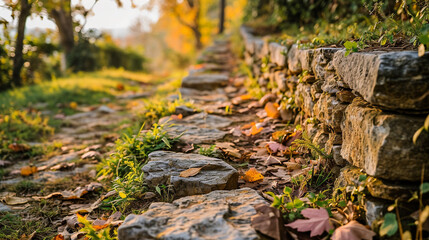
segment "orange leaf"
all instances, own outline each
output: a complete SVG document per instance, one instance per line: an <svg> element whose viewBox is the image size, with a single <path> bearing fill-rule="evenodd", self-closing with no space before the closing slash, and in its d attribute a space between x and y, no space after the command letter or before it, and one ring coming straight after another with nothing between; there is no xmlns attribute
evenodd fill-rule
<svg viewBox="0 0 429 240"><path fill-rule="evenodd" d="M54 240L64 240L64 236L61 234L56 235L53 239Z"/></svg>
<svg viewBox="0 0 429 240"><path fill-rule="evenodd" d="M118 83L116 86L116 89L119 91L123 91L125 87L124 86L122 83Z"/></svg>
<svg viewBox="0 0 429 240"><path fill-rule="evenodd" d="M71 109L76 109L78 105L76 102L71 102L70 101L69 106Z"/></svg>
<svg viewBox="0 0 429 240"><path fill-rule="evenodd" d="M286 134L287 136L288 131L284 130L279 130L281 131L277 131L273 133L272 132L272 137L274 141L282 142L283 139Z"/></svg>
<svg viewBox="0 0 429 240"><path fill-rule="evenodd" d="M268 117L275 118L275 119L279 117L280 115L280 113L278 109L279 105L276 103L272 104L274 103L268 102L265 106L265 108L264 108L266 112Z"/></svg>
<svg viewBox="0 0 429 240"><path fill-rule="evenodd" d="M255 135L259 133L263 130L263 127L259 127L259 129L254 122L252 122L252 126L251 131L250 130L251 135Z"/></svg>
<svg viewBox="0 0 429 240"><path fill-rule="evenodd" d="M8 145L8 148L14 152L22 152L30 150L30 147L24 144L13 143Z"/></svg>
<svg viewBox="0 0 429 240"><path fill-rule="evenodd" d="M241 95L240 98L242 100L249 100L253 98L250 94L244 94L246 95Z"/></svg>
<svg viewBox="0 0 429 240"><path fill-rule="evenodd" d="M25 166L21 168L21 175L24 176L29 176L37 172L37 167L33 166Z"/></svg>
<svg viewBox="0 0 429 240"><path fill-rule="evenodd" d="M254 168L252 168L248 170L242 178L244 181L249 182L254 182L265 179L263 178L265 177Z"/></svg>
<svg viewBox="0 0 429 240"><path fill-rule="evenodd" d="M252 127L252 123L248 123L250 124L246 124L241 127L242 130L249 129Z"/></svg>
<svg viewBox="0 0 429 240"><path fill-rule="evenodd" d="M169 117L173 120L181 120L183 117L183 115L181 114L177 115L172 115Z"/></svg>

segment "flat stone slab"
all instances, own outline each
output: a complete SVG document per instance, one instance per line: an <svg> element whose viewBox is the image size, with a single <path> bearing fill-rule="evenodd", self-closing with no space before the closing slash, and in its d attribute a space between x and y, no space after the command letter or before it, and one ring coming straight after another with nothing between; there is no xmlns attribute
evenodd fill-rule
<svg viewBox="0 0 429 240"><path fill-rule="evenodd" d="M191 144L213 143L214 142L223 139L227 133L227 132L212 128L201 128L197 126L193 125L173 125L168 127L167 125L166 130L170 137L180 137L179 141Z"/></svg>
<svg viewBox="0 0 429 240"><path fill-rule="evenodd" d="M384 179L393 180L399 180L420 181L422 168L425 164L425 172L429 172L429 134L422 133L414 145L412 138L414 134L423 124L426 116L417 117L413 117L409 115L402 115L383 112L379 109L371 106L360 98L356 98L351 105L346 108L344 116L344 123L342 130L343 142L341 152L342 157L352 164L365 170L365 172L372 176ZM429 180L429 174L425 174L425 179Z"/></svg>
<svg viewBox="0 0 429 240"><path fill-rule="evenodd" d="M237 170L222 160L197 154L188 154L165 151L156 151L148 155L149 161L143 168L145 179L148 185L154 187L158 185L172 185L175 191L175 196L179 197L207 193L216 190L226 190L238 188L238 174ZM200 172L194 176L186 177L179 177L180 173L191 168L201 168Z"/></svg>
<svg viewBox="0 0 429 240"><path fill-rule="evenodd" d="M251 226L251 217L257 213L253 206L266 202L256 191L249 188L227 191L215 191L205 195L201 195L185 197L177 200L172 203L152 203L147 211L141 215L136 215L132 214L126 217L125 221L118 229L118 240L124 240L157 239L180 240L186 239L199 240L207 239L226 240L251 240L262 239Z"/></svg>
<svg viewBox="0 0 429 240"><path fill-rule="evenodd" d="M410 51L381 53L352 53L346 57L344 56L345 50L334 53L333 63L337 73L349 87L361 94L366 101L389 109L414 110L429 110L429 51L420 58L417 52Z"/></svg>
<svg viewBox="0 0 429 240"><path fill-rule="evenodd" d="M187 88L192 88L200 90L212 90L218 88L227 86L227 85L229 81L229 76L226 74L197 74L193 75L190 75L182 79L182 87Z"/></svg>
<svg viewBox="0 0 429 240"><path fill-rule="evenodd" d="M197 126L200 128L223 128L229 126L232 122L232 121L226 118L214 115L208 114L203 112L201 113L196 114L177 120L170 120L169 123L177 125L186 125ZM161 124L165 122L168 118L167 116L167 118L163 118L159 121Z"/></svg>

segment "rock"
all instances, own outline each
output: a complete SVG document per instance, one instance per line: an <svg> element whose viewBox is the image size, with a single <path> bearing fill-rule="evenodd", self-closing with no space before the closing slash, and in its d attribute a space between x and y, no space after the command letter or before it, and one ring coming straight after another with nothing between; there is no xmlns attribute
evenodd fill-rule
<svg viewBox="0 0 429 240"><path fill-rule="evenodd" d="M281 67L286 66L287 56L288 51L287 47L274 42L270 42L268 47L270 52L270 60L271 62L276 64Z"/></svg>
<svg viewBox="0 0 429 240"><path fill-rule="evenodd" d="M274 74L274 80L277 84L278 91L279 90L283 92L287 90L287 81L286 74L284 72L280 71L276 71Z"/></svg>
<svg viewBox="0 0 429 240"><path fill-rule="evenodd" d="M207 128L202 128L198 126L184 125L173 125L166 128L167 133L172 137L177 137L181 136L180 141L185 143L192 144L198 144L207 143L209 144L219 140L223 139L227 133L223 131L217 129Z"/></svg>
<svg viewBox="0 0 429 240"><path fill-rule="evenodd" d="M369 175L385 179L397 180L420 181L421 176L422 166L425 165L425 172L429 172L429 164L426 163L429 158L429 134L421 134L415 145L412 140L413 135L423 124L426 116L416 117L396 114L384 112L377 108L371 106L360 98L356 98L345 110L344 124L342 129L343 141L341 155L352 164L365 170ZM429 181L429 174L425 174L425 179Z"/></svg>
<svg viewBox="0 0 429 240"><path fill-rule="evenodd" d="M320 148L322 148L326 150L325 147L327 146L325 146L329 138L329 135L325 133L322 129L319 129L315 135L313 139L313 143L317 144Z"/></svg>
<svg viewBox="0 0 429 240"><path fill-rule="evenodd" d="M335 52L336 52L341 49L337 48L319 48L314 50L314 54L311 66L314 73L316 77L316 79L322 80L322 81L327 79L327 77L335 74L335 71L330 70L333 69L332 62L333 57Z"/></svg>
<svg viewBox="0 0 429 240"><path fill-rule="evenodd" d="M179 197L200 194L204 194L216 190L228 190L237 188L238 174L234 168L220 159L212 158L197 154L187 154L164 151L159 151L149 154L149 161L143 168L145 179L148 185L154 187L162 184L167 185L172 185L175 191L175 196ZM200 172L194 176L185 178L179 176L181 172L191 168L201 168Z"/></svg>
<svg viewBox="0 0 429 240"><path fill-rule="evenodd" d="M408 201L412 197L412 193L418 190L419 186L419 183L407 182L391 181L373 177L368 175L366 181L366 186L371 196L376 198L393 201L397 199L401 201ZM357 186L362 183L359 181L359 176L366 174L360 169L349 165L341 169L341 174L337 180L336 184L340 186Z"/></svg>
<svg viewBox="0 0 429 240"><path fill-rule="evenodd" d="M297 85L297 88L295 94L296 98L295 99L295 103L302 109L305 114L306 117L312 117L313 115L314 102L312 97L311 94L311 85L301 83Z"/></svg>
<svg viewBox="0 0 429 240"><path fill-rule="evenodd" d="M195 113L195 110L186 106L182 105L181 106L177 106L175 109L175 110L174 114L178 115L182 114L183 117L186 117L191 115Z"/></svg>
<svg viewBox="0 0 429 240"><path fill-rule="evenodd" d="M184 78L183 77L182 83L182 87L187 88L192 88L200 90L212 90L217 88L226 86L228 84L229 80L229 76L225 74L199 74L195 75L191 75Z"/></svg>
<svg viewBox="0 0 429 240"><path fill-rule="evenodd" d="M282 121L286 122L290 122L293 121L293 120L295 116L292 110L290 109L285 109L283 108L279 110Z"/></svg>
<svg viewBox="0 0 429 240"><path fill-rule="evenodd" d="M338 92L336 92L336 94L337 98L342 102L347 103L351 103L356 96L356 95L353 94L352 91L346 90L342 90Z"/></svg>
<svg viewBox="0 0 429 240"><path fill-rule="evenodd" d="M320 81L317 81L313 84L311 86L311 97L315 100L319 99L321 95L322 92L323 94L322 88L321 88L324 82L325 81L318 80Z"/></svg>
<svg viewBox="0 0 429 240"><path fill-rule="evenodd" d="M209 114L203 112L201 113L196 114L177 120L171 120L167 122L170 124L174 124L179 126L182 125L197 126L200 128L223 128L228 126L233 122L227 118ZM159 124L162 124L166 122L171 117L167 117L159 120Z"/></svg>
<svg viewBox="0 0 429 240"><path fill-rule="evenodd" d="M192 196L183 198L176 200L172 203L152 203L147 211L141 215L130 214L118 229L118 240L124 240L157 239L179 240L186 239L199 239L248 240L262 239L251 226L251 217L257 214L254 206L266 202L256 191L249 188L227 191L215 191L205 195Z"/></svg>
<svg viewBox="0 0 429 240"><path fill-rule="evenodd" d="M367 224L372 227L373 223L377 220L381 219L384 215L387 209L387 208L393 203L384 201L371 198L367 198L365 202L365 206L366 214L365 213Z"/></svg>
<svg viewBox="0 0 429 240"><path fill-rule="evenodd" d="M429 110L429 52L418 58L418 52L409 51L380 53L352 53L346 57L344 56L345 50L335 52L333 63L338 74L351 89L355 90L367 101L373 104L389 109L416 110Z"/></svg>
<svg viewBox="0 0 429 240"><path fill-rule="evenodd" d="M259 101L259 103L261 106L265 106L265 104L269 102L273 102L277 100L277 96L274 94L272 93L268 93L264 95Z"/></svg>
<svg viewBox="0 0 429 240"><path fill-rule="evenodd" d="M11 212L12 210L10 207L0 202L0 213Z"/></svg>
<svg viewBox="0 0 429 240"><path fill-rule="evenodd" d="M314 107L314 116L320 121L328 125L335 132L341 132L341 124L343 120L343 115L347 105L343 104L336 99L336 97L325 93L321 95L319 99L316 103Z"/></svg>
<svg viewBox="0 0 429 240"><path fill-rule="evenodd" d="M101 154L99 152L95 151L89 151L87 152L81 156L81 159L95 159L97 160L101 159Z"/></svg>
<svg viewBox="0 0 429 240"><path fill-rule="evenodd" d="M333 159L336 165L340 166L344 166L347 165L347 161L343 158L342 159L341 152L341 145L333 145L332 148L332 153Z"/></svg>
<svg viewBox="0 0 429 240"><path fill-rule="evenodd" d="M307 73L311 74L313 73L312 71L311 64L313 59L314 51L313 49L300 49L298 53L299 62L300 62L302 70L307 72Z"/></svg>
<svg viewBox="0 0 429 240"><path fill-rule="evenodd" d="M298 58L299 52L298 46L299 45L295 44L290 47L288 54L288 61L287 59L288 66L288 70L293 74L297 74L301 73L302 70L301 63L299 60L299 56Z"/></svg>
<svg viewBox="0 0 429 240"><path fill-rule="evenodd" d="M340 80L339 80L337 76L333 75L326 77L326 79L321 87L324 92L331 94L335 94L341 90L340 87L344 87L346 85Z"/></svg>

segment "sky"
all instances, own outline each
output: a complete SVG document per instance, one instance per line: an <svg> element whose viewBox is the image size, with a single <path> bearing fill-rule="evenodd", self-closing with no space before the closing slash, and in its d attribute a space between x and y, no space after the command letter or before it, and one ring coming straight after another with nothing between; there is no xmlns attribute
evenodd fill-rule
<svg viewBox="0 0 429 240"><path fill-rule="evenodd" d="M94 14L88 17L85 29L94 28L105 30L118 29L127 29L135 23L137 19L141 19L148 24L146 28L150 27L148 21L152 21L155 22L159 17L159 13L155 10L149 11L136 8L132 8L129 0L123 0L123 7L119 8L114 0L99 0L93 9ZM42 19L33 16L27 20L27 28L33 29L34 28L49 28L54 29L56 28L54 23L46 18ZM10 11L0 6L0 17L4 18L9 21L11 20L11 15ZM89 7L93 4L94 0L81 0L85 7ZM134 2L141 4L148 1L144 0L138 0ZM72 0L72 5L78 3L80 0Z"/></svg>

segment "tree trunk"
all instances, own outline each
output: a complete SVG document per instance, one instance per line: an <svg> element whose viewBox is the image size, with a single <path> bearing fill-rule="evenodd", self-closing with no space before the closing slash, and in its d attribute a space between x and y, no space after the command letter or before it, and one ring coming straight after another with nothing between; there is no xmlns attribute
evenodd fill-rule
<svg viewBox="0 0 429 240"><path fill-rule="evenodd" d="M67 56L73 48L75 44L74 34L73 23L71 12L71 0L66 0L51 10L50 13L51 16L54 20L59 32L61 45L63 48Z"/></svg>
<svg viewBox="0 0 429 240"><path fill-rule="evenodd" d="M22 81L20 73L24 63L23 55L23 51L25 31L26 21L28 17L30 14L31 8L31 4L27 1L29 0L20 0L20 8L21 8L18 20L18 24L16 41L15 46L15 54L13 59L13 63L12 84L15 86L20 86L22 85Z"/></svg>
<svg viewBox="0 0 429 240"><path fill-rule="evenodd" d="M198 0L196 0L193 5L196 9L196 13L194 17L194 26L192 30L193 30L196 42L196 48L197 50L201 50L203 47L201 40L202 35L200 31L200 12L201 10L200 5L200 1Z"/></svg>
<svg viewBox="0 0 429 240"><path fill-rule="evenodd" d="M220 0L220 7L219 11L220 9L219 20L219 26L218 33L221 34L224 32L225 13L226 0Z"/></svg>

